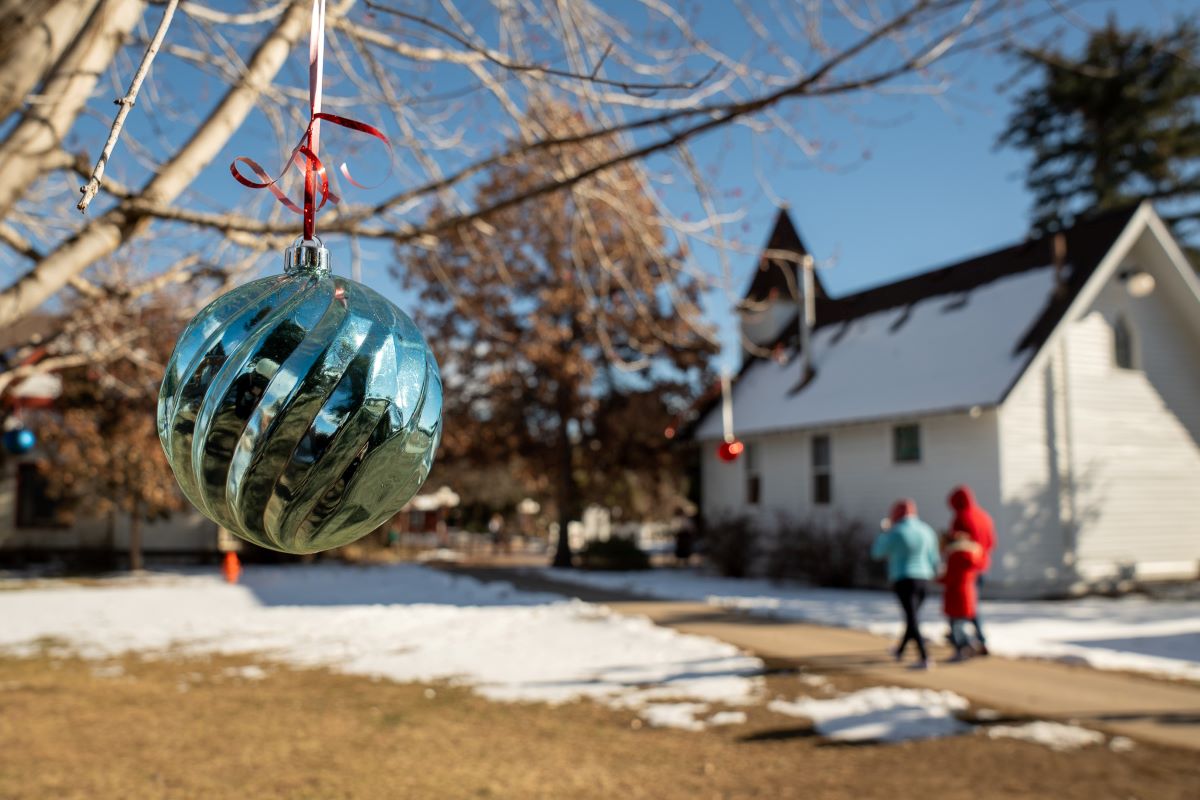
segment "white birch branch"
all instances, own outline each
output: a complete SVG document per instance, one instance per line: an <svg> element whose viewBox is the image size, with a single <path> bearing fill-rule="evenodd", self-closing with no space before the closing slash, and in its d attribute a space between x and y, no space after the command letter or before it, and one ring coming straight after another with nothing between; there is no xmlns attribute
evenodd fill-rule
<svg viewBox="0 0 1200 800"><path fill-rule="evenodd" d="M179 0L169 0L159 25L134 75L126 95L114 101L120 108L114 120L107 140L93 170L90 181L79 189L82 196L76 208L82 213L86 213L87 208L99 191L107 163L117 142L126 119L135 104L137 96L163 41L179 3Z"/></svg>
<svg viewBox="0 0 1200 800"><path fill-rule="evenodd" d="M305 3L294 2L278 25L260 44L240 80L232 86L206 120L140 192L140 197L152 203L170 204L217 154L250 113L263 88L270 85L293 47L307 31L308 9ZM10 324L43 303L70 280L141 232L149 221L131 206L131 201L124 201L92 221L81 231L50 252L31 270L0 292L0 327Z"/></svg>

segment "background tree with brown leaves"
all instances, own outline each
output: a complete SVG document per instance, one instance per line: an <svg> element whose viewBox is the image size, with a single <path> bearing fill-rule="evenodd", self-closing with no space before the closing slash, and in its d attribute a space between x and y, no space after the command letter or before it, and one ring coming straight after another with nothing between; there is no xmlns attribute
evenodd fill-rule
<svg viewBox="0 0 1200 800"><path fill-rule="evenodd" d="M535 201L514 204L469 224L457 225L441 238L401 250L405 281L420 292L422 304L415 313L440 360L446 385L445 436L440 459L486 468L515 463L533 489L549 475L560 535L554 565L571 565L567 525L589 500L614 505L636 503L652 516L664 482L678 480L664 432L673 414L691 399L715 350L709 330L697 327L698 313L675 314L680 306L695 308L703 286L688 270L682 253L670 251L664 230L654 222L653 202L637 169L622 164ZM534 157L496 167L481 181L475 201L488 206L523 193L552 175L583 170L607 160L616 146L612 139L595 140L544 149ZM536 112L537 124L562 139L586 127L583 115L560 103L546 103ZM431 225L450 210L438 208Z"/></svg>
<svg viewBox="0 0 1200 800"><path fill-rule="evenodd" d="M63 391L53 411L39 412L36 424L46 455L38 464L47 481L49 493L58 499L65 523L79 516L108 519L110 549L114 543L118 517L123 514L129 521L129 568L142 569L143 523L164 518L186 506L162 451L155 424L157 389L162 369L178 331L178 323L158 304L133 308L116 304L123 316L95 320L87 336L123 337L127 356L105 363L70 367L62 371Z"/></svg>

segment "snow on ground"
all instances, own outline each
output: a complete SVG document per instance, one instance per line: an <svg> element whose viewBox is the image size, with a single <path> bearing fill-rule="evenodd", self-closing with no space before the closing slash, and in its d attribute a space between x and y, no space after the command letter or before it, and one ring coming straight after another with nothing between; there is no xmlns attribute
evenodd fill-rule
<svg viewBox="0 0 1200 800"><path fill-rule="evenodd" d="M966 699L952 692L879 686L828 699L801 698L795 701L773 700L768 705L768 709L777 713L810 719L818 733L833 740L854 742L877 741L891 742L956 735L967 732L972 726L956 717L956 712L965 710L969 705Z"/></svg>
<svg viewBox="0 0 1200 800"><path fill-rule="evenodd" d="M1200 681L1200 601L1149 600L1143 597L1106 598L1090 597L1059 601L985 601L981 608L990 651L1001 655L1075 661L1099 668L1148 672ZM820 589L756 579L732 579L699 574L695 571L662 569L643 572L605 573L546 569L545 576L595 587L666 599L705 601L715 605L817 623L862 629L886 636L898 636L902 628L896 603L890 593L879 591ZM939 597L930 597L922 612L926 636L940 640L945 629Z"/></svg>
<svg viewBox="0 0 1200 800"><path fill-rule="evenodd" d="M995 725L987 728L986 732L989 738L1010 738L1043 745L1060 752L1074 750L1091 745L1104 744L1105 736L1100 732L1072 725L1048 721L1036 721L1016 726Z"/></svg>
<svg viewBox="0 0 1200 800"><path fill-rule="evenodd" d="M240 585L228 585L212 574L159 574L143 580L116 579L99 586L35 583L31 589L0 592L0 652L34 654L44 645L98 660L133 651L161 657L171 650L184 653L263 654L297 666L326 666L342 672L405 681L449 680L470 685L483 696L497 700L560 703L583 697L636 710L651 722L678 712L655 710L655 702L687 700L699 705L752 703L761 689L762 662L725 643L657 627L647 620L616 615L602 607L455 576L414 565L359 567L320 564L301 567L249 567ZM253 681L266 675L259 667L245 667L236 676ZM685 727L704 726L693 718Z"/></svg>
<svg viewBox="0 0 1200 800"><path fill-rule="evenodd" d="M747 721L747 714L742 711L720 711L710 714L710 706L704 703L684 702L675 703L656 703L643 706L638 714L652 727L671 727L685 730L700 731L708 727L743 724Z"/></svg>
<svg viewBox="0 0 1200 800"><path fill-rule="evenodd" d="M208 653L264 656L295 666L326 666L342 672L403 681L447 680L468 686L491 700L559 703L584 698L635 711L647 725L692 730L746 723L745 712L721 708L758 702L763 690L761 661L717 640L682 634L590 604L450 575L416 565L367 567L322 564L299 567L250 567L239 585L230 586L213 574L163 573L137 578L119 577L86 586L42 579L0 593L0 653L29 656L45 649L53 655L77 654L100 661L132 651L148 657ZM954 693L875 686L843 696L771 701L768 710L811 719L819 734L845 741L893 741L963 733L971 727L957 718L967 702ZM775 591L776 610L814 602L811 589L787 596L766 584L701 578L688 589L687 574L662 572L652 584L656 592L725 590L712 601L759 608L765 594L730 594L731 587ZM1057 748L1095 732L1049 723L988 728L990 736L1013 736ZM872 601L891 611L887 596L871 599L872 593L834 593L820 601L832 606L839 595L854 594L853 613L868 620ZM223 677L256 682L270 675L261 665L226 668ZM801 674L799 681L813 692L834 692L824 676ZM92 670L97 677L120 678L121 665L100 663ZM615 586L629 576L582 575L578 577ZM205 677L197 672L179 684L182 692Z"/></svg>
<svg viewBox="0 0 1200 800"><path fill-rule="evenodd" d="M646 707L640 715L650 725L656 727L669 727L696 731L703 730L705 726L703 721L699 720L697 716L707 711L708 705L701 703L680 702L682 703L661 703Z"/></svg>
<svg viewBox="0 0 1200 800"><path fill-rule="evenodd" d="M747 714L742 711L723 711L713 714L707 721L708 725L718 726L744 724L747 720Z"/></svg>
<svg viewBox="0 0 1200 800"><path fill-rule="evenodd" d="M1130 738L1123 736L1114 736L1109 742L1109 747L1112 751L1120 753L1129 752L1136 748L1136 743Z"/></svg>

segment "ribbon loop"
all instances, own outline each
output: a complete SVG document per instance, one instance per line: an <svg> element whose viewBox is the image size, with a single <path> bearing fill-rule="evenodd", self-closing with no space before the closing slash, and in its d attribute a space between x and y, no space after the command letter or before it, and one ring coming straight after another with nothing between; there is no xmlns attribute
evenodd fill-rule
<svg viewBox="0 0 1200 800"><path fill-rule="evenodd" d="M231 175L242 185L254 190L267 189L288 210L302 215L305 240L315 238L315 214L328 203L338 205L340 198L331 187L328 171L318 155L319 123L323 121L374 137L384 144L388 153L388 169L380 183L365 186L353 177L346 162L339 164L339 170L348 182L361 189L369 189L381 185L391 173L393 152L390 140L381 130L373 126L350 118L321 111L323 67L325 0L314 0L309 59L309 75L310 115L307 128L276 177L272 177L259 163L245 156L238 156L230 164ZM304 194L303 205L296 204L278 185L285 174L294 165L304 174ZM242 172L242 164L259 180L253 179Z"/></svg>

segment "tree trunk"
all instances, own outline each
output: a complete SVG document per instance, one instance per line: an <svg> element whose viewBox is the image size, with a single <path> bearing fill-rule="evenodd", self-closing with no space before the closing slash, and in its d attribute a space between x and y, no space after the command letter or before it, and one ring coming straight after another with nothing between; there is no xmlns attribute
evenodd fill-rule
<svg viewBox="0 0 1200 800"><path fill-rule="evenodd" d="M142 504L136 501L130 521L129 558L131 571L137 572L143 569L142 536L143 521L141 512Z"/></svg>
<svg viewBox="0 0 1200 800"><path fill-rule="evenodd" d="M565 412L566 402L565 390L559 389L559 420L558 443L559 456L558 479L558 513L559 531L557 547L552 565L557 568L569 568L573 566L573 561L569 537L569 523L572 518L576 501L576 489L573 470L573 449L568 430L569 415Z"/></svg>
<svg viewBox="0 0 1200 800"><path fill-rule="evenodd" d="M105 545L105 552L103 556L103 560L105 564L105 569L114 570L118 569L118 563L116 537L117 511L114 507L108 513L106 522Z"/></svg>

